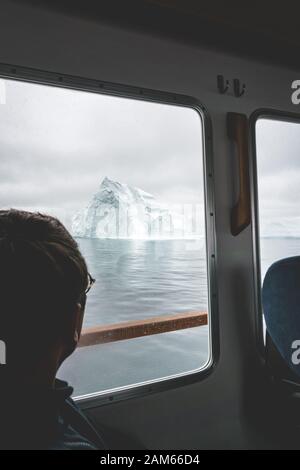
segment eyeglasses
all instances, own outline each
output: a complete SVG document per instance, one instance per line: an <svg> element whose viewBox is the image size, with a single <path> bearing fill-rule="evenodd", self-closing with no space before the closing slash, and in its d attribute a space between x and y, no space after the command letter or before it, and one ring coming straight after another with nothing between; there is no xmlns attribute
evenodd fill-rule
<svg viewBox="0 0 300 470"><path fill-rule="evenodd" d="M92 274L88 273L88 285L85 291L85 294L87 294L90 290L96 281L91 275Z"/></svg>

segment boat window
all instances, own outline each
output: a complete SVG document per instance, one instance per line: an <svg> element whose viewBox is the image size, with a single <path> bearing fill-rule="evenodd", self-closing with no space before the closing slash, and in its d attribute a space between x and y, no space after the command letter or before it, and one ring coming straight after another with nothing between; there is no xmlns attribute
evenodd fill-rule
<svg viewBox="0 0 300 470"><path fill-rule="evenodd" d="M204 368L210 361L208 272L207 268L203 139L203 120L201 114L194 108L27 82L2 78L0 113L0 206L48 213L59 218L76 239L90 271L96 281L89 292L80 347L62 366L59 376L73 383L75 397L191 373Z"/></svg>
<svg viewBox="0 0 300 470"><path fill-rule="evenodd" d="M275 116L277 117L262 117L257 120L255 128L256 138L258 197L258 212L261 277L262 283L269 267L276 261L287 257L300 255L300 212L299 207L300 185L300 161L299 157L300 139L300 123Z"/></svg>

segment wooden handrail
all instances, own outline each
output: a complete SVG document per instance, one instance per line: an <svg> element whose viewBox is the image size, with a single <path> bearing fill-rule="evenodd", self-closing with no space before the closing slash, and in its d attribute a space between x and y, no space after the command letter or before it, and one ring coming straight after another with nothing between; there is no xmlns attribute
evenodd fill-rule
<svg viewBox="0 0 300 470"><path fill-rule="evenodd" d="M236 236L244 230L250 224L251 220L250 182L249 169L249 159L248 138L249 128L247 115L231 112L227 114L227 130L229 139L236 144L238 161L239 187L239 197L237 203L232 207L231 214L231 231L232 235Z"/></svg>
<svg viewBox="0 0 300 470"><path fill-rule="evenodd" d="M205 312L188 312L172 315L157 316L142 320L136 320L120 323L103 325L84 329L80 339L79 347L83 347L129 339L174 331L206 325L208 322L208 314Z"/></svg>

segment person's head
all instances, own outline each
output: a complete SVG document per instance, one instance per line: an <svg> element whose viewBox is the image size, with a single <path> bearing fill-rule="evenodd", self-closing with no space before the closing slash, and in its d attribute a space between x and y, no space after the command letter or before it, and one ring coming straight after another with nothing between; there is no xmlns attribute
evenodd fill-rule
<svg viewBox="0 0 300 470"><path fill-rule="evenodd" d="M60 364L75 350L81 332L86 296L90 278L85 261L80 252L76 242L62 224L56 219L47 215L15 210L0 210L0 340L5 341L7 352L7 363L4 367L16 374L25 370L27 375L47 367L50 363L52 368L51 374L55 374Z"/></svg>

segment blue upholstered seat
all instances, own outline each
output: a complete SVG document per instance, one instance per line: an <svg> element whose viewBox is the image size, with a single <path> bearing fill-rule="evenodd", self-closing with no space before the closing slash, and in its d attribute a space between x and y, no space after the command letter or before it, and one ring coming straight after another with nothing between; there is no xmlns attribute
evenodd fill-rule
<svg viewBox="0 0 300 470"><path fill-rule="evenodd" d="M273 264L268 270L264 280L262 294L263 309L268 332L274 344L290 369L300 377L300 364L295 364L295 359L300 348L295 348L295 341L300 341L300 256L283 259ZM300 351L297 357L300 358Z"/></svg>

